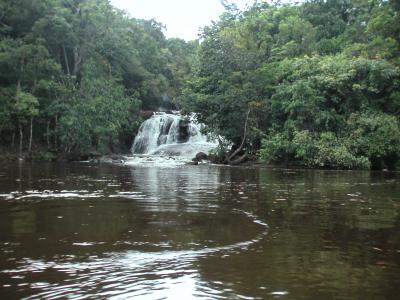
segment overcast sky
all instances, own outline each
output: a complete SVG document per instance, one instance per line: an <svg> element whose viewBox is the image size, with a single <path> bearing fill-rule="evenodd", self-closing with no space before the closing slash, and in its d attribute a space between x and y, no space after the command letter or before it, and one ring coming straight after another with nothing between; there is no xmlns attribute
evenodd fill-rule
<svg viewBox="0 0 400 300"><path fill-rule="evenodd" d="M155 19L159 22L163 23L167 28L165 33L167 37L178 37L187 40L191 40L196 39L200 28L211 23L211 20L217 20L219 15L223 12L224 9L219 0L111 0L111 3L118 8L128 11L132 17L144 19ZM253 0L237 0L229 2L236 3L241 10L249 3L253 3Z"/></svg>

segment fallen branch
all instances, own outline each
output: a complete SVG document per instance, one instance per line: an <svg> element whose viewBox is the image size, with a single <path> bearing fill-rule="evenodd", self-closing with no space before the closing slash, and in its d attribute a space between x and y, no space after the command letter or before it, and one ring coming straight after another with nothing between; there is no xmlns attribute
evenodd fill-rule
<svg viewBox="0 0 400 300"><path fill-rule="evenodd" d="M247 157L247 153L244 154L235 160L229 162L230 165L238 165L242 163Z"/></svg>

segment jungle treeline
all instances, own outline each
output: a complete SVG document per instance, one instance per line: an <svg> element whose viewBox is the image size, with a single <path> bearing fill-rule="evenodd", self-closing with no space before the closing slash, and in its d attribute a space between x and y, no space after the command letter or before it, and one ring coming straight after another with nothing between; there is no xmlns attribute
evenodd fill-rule
<svg viewBox="0 0 400 300"><path fill-rule="evenodd" d="M2 147L23 154L33 152L38 147L58 152L116 152L128 149L142 120L140 112L169 105L187 112L197 112L199 118L216 137L221 136L220 143L214 154L224 163L238 163L252 158L272 164L290 164L308 167L348 169L395 168L400 156L400 69L400 3L394 0L315 0L287 3L257 1L242 12L229 1L222 1L226 9L219 19L202 29L198 40L187 42L180 39L167 39L163 33L163 25L154 20L138 20L115 8L106 0L0 0L0 139Z"/></svg>
<svg viewBox="0 0 400 300"><path fill-rule="evenodd" d="M179 99L186 110L198 112L201 120L211 129L234 143L233 150L227 149L222 140L219 150L222 161L230 163L252 157L274 164L290 164L308 167L349 169L394 168L400 155L400 132L399 123L400 103L399 74L400 52L400 1L368 0L312 0L294 4L276 4L256 3L246 11L241 12L233 5L226 4L226 11L219 20L203 30L200 47L192 75L186 83Z"/></svg>
<svg viewBox="0 0 400 300"><path fill-rule="evenodd" d="M52 152L79 153L95 152L100 153L116 152L129 149L138 126L142 120L139 114L140 110L155 110L164 102L169 102L178 95L183 78L189 73L191 57L197 48L198 41L188 42L178 39L166 39L163 33L163 25L153 20L140 20L129 17L126 13L111 6L108 0L0 0L0 138L2 148L23 153L35 152L35 146Z"/></svg>

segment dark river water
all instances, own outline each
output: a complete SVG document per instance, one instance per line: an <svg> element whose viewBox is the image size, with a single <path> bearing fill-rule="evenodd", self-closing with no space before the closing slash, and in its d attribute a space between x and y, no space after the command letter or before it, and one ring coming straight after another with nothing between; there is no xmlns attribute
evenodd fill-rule
<svg viewBox="0 0 400 300"><path fill-rule="evenodd" d="M227 299L400 299L400 174L344 171L278 170L254 167L179 166L172 168L77 164L17 164L0 166L0 299Z"/></svg>

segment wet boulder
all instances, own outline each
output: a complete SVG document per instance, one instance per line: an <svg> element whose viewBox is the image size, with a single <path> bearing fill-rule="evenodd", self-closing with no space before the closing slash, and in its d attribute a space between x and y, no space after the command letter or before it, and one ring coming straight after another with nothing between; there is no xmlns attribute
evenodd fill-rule
<svg viewBox="0 0 400 300"><path fill-rule="evenodd" d="M208 159L208 155L206 153L202 152L198 152L194 158L192 160L193 162L197 162L197 163Z"/></svg>
<svg viewBox="0 0 400 300"><path fill-rule="evenodd" d="M184 143L188 141L190 136L189 131L189 120L185 119L181 119L179 122L178 140L178 143Z"/></svg>

